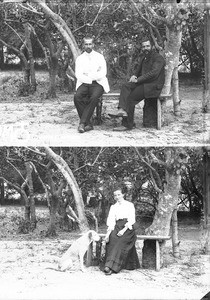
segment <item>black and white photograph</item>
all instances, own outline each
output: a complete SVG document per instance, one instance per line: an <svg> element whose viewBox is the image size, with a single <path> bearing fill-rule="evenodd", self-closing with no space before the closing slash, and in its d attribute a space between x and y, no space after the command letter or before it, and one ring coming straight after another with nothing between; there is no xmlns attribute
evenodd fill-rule
<svg viewBox="0 0 210 300"><path fill-rule="evenodd" d="M209 290L209 257L206 253L209 248L209 233L206 227L209 215L208 194L210 180L209 175L210 156L209 150L199 147L190 148L180 147L149 148L127 147L66 147L62 148L46 147L1 147L0 152L2 158L0 168L1 198L0 216L1 228L1 299L201 299Z"/></svg>
<svg viewBox="0 0 210 300"><path fill-rule="evenodd" d="M210 88L210 0L0 0L0 270L0 299L138 299L205 300L210 299Z"/></svg>

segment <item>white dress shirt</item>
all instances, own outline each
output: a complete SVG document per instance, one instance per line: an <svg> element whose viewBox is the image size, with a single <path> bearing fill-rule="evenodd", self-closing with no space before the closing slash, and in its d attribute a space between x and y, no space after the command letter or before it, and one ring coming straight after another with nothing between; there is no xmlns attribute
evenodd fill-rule
<svg viewBox="0 0 210 300"><path fill-rule="evenodd" d="M83 83L91 84L93 82L91 81L96 81L101 85L103 86L105 92L108 93L110 89L106 75L107 73L107 68L105 59L103 55L93 50L90 53L84 52L79 56L77 57L75 67L75 74L77 79L76 88L77 89Z"/></svg>
<svg viewBox="0 0 210 300"><path fill-rule="evenodd" d="M117 220L126 218L128 221L126 224L129 229L132 229L132 226L135 222L135 209L133 203L125 200L123 200L122 203L118 203L118 202L111 206L110 209L107 220L108 231L113 230L115 226Z"/></svg>

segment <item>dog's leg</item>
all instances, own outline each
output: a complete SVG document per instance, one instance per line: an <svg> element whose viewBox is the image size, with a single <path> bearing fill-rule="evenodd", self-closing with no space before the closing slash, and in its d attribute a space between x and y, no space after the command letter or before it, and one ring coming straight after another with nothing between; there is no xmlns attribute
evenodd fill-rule
<svg viewBox="0 0 210 300"><path fill-rule="evenodd" d="M59 268L61 271L65 271L71 267L72 267L72 261L69 257L68 259L62 260L59 264Z"/></svg>
<svg viewBox="0 0 210 300"><path fill-rule="evenodd" d="M82 250L79 252L79 256L80 266L82 272L86 272L86 269L84 263L84 256L86 251Z"/></svg>

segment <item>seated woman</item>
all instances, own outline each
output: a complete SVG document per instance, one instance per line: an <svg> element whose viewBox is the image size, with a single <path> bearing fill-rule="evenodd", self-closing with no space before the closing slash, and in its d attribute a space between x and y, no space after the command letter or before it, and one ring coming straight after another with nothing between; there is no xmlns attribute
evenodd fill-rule
<svg viewBox="0 0 210 300"><path fill-rule="evenodd" d="M133 270L139 268L140 266L135 246L136 236L133 226L135 222L135 209L133 203L125 200L122 191L121 187L116 187L114 191L114 198L116 202L115 204L111 206L107 220L107 225L108 227L106 237L105 235L106 246L105 263L103 271L104 271L106 275L110 275L113 273L118 273L122 269Z"/></svg>

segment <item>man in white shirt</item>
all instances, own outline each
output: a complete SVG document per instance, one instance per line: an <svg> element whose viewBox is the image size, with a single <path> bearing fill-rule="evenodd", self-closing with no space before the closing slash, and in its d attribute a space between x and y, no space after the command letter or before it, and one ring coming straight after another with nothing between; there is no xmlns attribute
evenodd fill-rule
<svg viewBox="0 0 210 300"><path fill-rule="evenodd" d="M76 60L75 70L75 74L77 79L76 88L76 92L74 98L74 103L78 113L80 120L78 130L80 133L84 133L86 131L92 130L93 126L90 121L93 114L95 108L99 100L103 93L109 91L109 86L108 81L106 76L107 72L107 68L105 59L103 55L93 50L94 45L93 42L93 38L87 37L84 40L84 51Z"/></svg>

